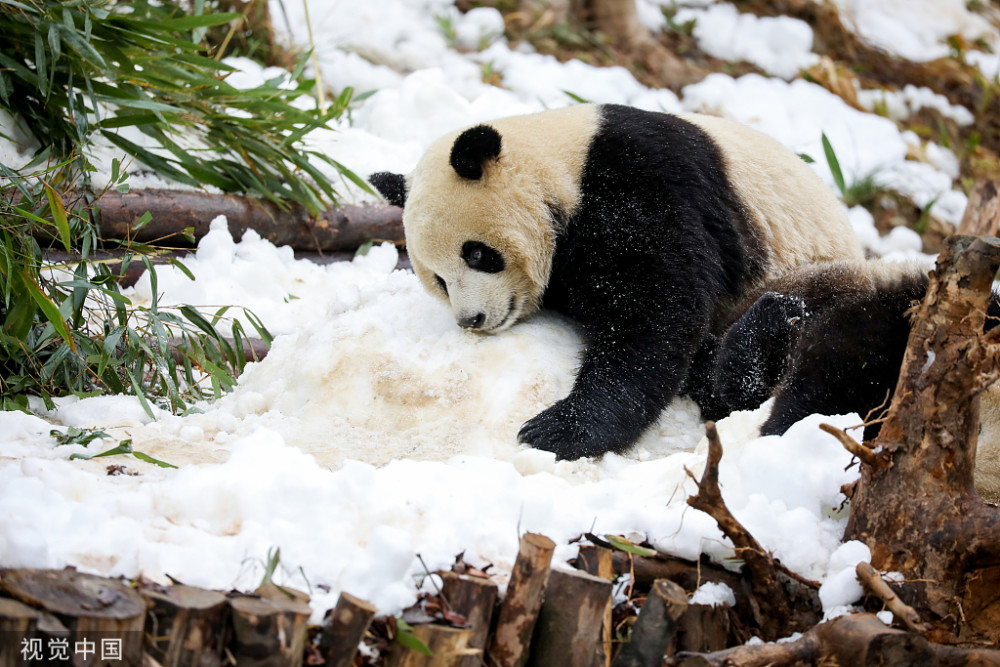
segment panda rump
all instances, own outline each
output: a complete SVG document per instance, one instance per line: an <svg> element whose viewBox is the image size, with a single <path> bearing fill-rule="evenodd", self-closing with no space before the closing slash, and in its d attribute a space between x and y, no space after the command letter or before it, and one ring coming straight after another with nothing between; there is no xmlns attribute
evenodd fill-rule
<svg viewBox="0 0 1000 667"><path fill-rule="evenodd" d="M498 333L540 307L555 309L577 321L588 343L570 394L523 425L518 439L568 459L626 450L655 422L663 408L684 388L689 369L710 334L720 332L739 315L748 293L761 283L803 263L831 259L860 259L862 253L838 201L800 158L763 134L724 119L693 115L676 116L613 105L583 105L500 120L447 135L431 145L408 177L380 174L372 182L392 185L384 194L404 206L403 218L411 264L427 290L448 302L458 323L483 333ZM501 257L503 270L486 272L465 249L471 241Z"/></svg>

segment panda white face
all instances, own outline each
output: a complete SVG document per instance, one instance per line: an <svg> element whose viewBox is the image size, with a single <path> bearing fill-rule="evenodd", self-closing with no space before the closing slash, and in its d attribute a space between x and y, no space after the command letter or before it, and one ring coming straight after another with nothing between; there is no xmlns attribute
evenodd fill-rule
<svg viewBox="0 0 1000 667"><path fill-rule="evenodd" d="M411 248L411 261L423 281L427 284L426 274L431 274L432 292L446 300L450 304L456 323L463 328L482 333L496 333L507 329L524 314L524 306L530 299L524 288L524 281L517 278L516 263L510 264L500 251L481 241L467 240L451 258L425 266L415 257Z"/></svg>
<svg viewBox="0 0 1000 667"><path fill-rule="evenodd" d="M415 273L429 292L447 301L458 325L479 333L498 333L538 309L549 280L557 233L580 201L579 184L590 141L599 124L595 106L580 105L538 114L502 119L449 134L432 143L409 176L381 172L370 179L389 202L402 207L408 254Z"/></svg>

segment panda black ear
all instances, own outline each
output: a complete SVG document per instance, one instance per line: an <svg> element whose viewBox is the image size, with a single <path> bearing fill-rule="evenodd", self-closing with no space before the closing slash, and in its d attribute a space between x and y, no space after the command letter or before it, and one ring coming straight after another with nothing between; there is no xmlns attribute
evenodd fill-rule
<svg viewBox="0 0 1000 667"><path fill-rule="evenodd" d="M450 156L450 164L459 176L472 180L479 180L483 174L483 165L489 160L497 158L501 151L501 137L498 131L489 125L479 125L464 131L455 141Z"/></svg>
<svg viewBox="0 0 1000 667"><path fill-rule="evenodd" d="M404 206L406 197L406 184L404 175L387 172L378 172L369 176L369 181L389 203L402 208Z"/></svg>

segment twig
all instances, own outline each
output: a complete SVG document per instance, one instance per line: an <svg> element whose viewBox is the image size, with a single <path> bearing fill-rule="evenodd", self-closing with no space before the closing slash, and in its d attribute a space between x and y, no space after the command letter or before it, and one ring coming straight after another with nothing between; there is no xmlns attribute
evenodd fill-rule
<svg viewBox="0 0 1000 667"><path fill-rule="evenodd" d="M853 455L868 465L873 467L879 465L881 461L880 457L873 451L856 442L842 430L835 427L829 424L824 424L819 425L822 430L836 437L844 447Z"/></svg>
<svg viewBox="0 0 1000 667"><path fill-rule="evenodd" d="M924 632L927 628L921 620L919 614L911 607L902 602L889 585L868 562L859 562L856 567L856 572L859 580L864 584L866 588L883 601L885 605L896 617L901 619L910 630L916 632Z"/></svg>

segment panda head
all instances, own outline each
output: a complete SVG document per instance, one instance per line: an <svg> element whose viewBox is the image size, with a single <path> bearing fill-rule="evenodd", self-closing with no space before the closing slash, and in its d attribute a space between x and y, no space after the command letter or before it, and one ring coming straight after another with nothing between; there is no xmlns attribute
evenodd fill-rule
<svg viewBox="0 0 1000 667"><path fill-rule="evenodd" d="M565 212L576 206L578 170L553 168L552 160L546 158L544 144L532 146L530 138L539 131L530 120L479 125L444 137L432 144L409 176L385 173L372 174L370 180L389 202L402 207L407 248L412 266L426 289L449 303L458 325L484 333L500 332L538 308L550 274L556 234Z"/></svg>

